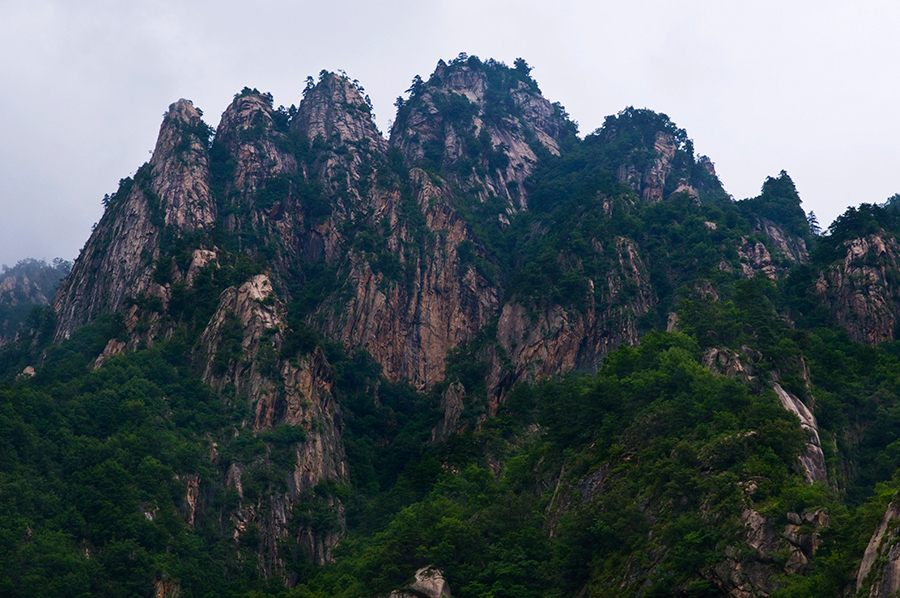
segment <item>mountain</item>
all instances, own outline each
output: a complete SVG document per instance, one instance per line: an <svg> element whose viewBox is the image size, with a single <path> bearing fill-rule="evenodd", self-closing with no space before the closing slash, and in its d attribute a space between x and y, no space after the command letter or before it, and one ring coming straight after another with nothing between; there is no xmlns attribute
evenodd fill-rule
<svg viewBox="0 0 900 598"><path fill-rule="evenodd" d="M0 346L16 340L28 324L27 319L29 314L34 307L48 305L61 281L70 271L71 263L58 258L50 264L40 260L28 259L18 262L12 269L4 265L0 277Z"/></svg>
<svg viewBox="0 0 900 598"><path fill-rule="evenodd" d="M236 94L213 130L189 100L178 100L165 113L153 157L104 200L106 211L47 307L37 309L0 350L0 528L3 595L306 596L735 596L886 596L895 591L900 561L894 553L900 469L899 220L893 202L852 207L823 234L809 221L788 173L766 178L757 197L736 201L723 189L710 158L696 155L690 137L664 114L630 107L606 119L602 128L579 139L562 105L545 100L524 59L506 64L462 55L413 80L385 139L359 82L325 71L309 83L298 106L275 108L273 96L248 87ZM20 303L46 304L17 273L4 279Z"/></svg>

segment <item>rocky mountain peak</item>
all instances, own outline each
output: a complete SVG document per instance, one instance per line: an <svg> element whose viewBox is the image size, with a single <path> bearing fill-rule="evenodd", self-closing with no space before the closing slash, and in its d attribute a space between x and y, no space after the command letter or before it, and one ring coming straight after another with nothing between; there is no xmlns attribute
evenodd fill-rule
<svg viewBox="0 0 900 598"><path fill-rule="evenodd" d="M167 289L154 280L155 260L161 256L161 243L194 231L214 227L217 215L216 204L210 192L210 179L208 141L212 129L202 121L202 114L190 101L182 99L172 104L164 116L157 143L150 162L141 167L133 178L122 179L118 192L105 198L106 211L75 263L71 273L62 283L52 305L58 315L57 338L63 339L99 314L120 312L130 308L132 321L139 309L135 301L150 296L165 304L168 299Z"/></svg>
<svg viewBox="0 0 900 598"><path fill-rule="evenodd" d="M283 204L290 191L286 178L296 175L298 170L297 160L290 150L290 142L286 131L287 115L277 113L272 107L272 97L268 94L246 88L238 94L223 114L216 133L216 140L212 151L217 160L233 164L233 170L224 182L224 197L220 198L229 212L223 216L225 227L231 231L242 230L248 225L261 230L266 230L270 216L276 219L283 211ZM235 212L239 210L241 205L255 210L250 218L238 218ZM280 115L282 122L275 122Z"/></svg>
<svg viewBox="0 0 900 598"><path fill-rule="evenodd" d="M208 143L211 130L202 120L202 115L189 100L181 99L171 105L164 117L155 149L150 164L152 175L151 191L159 198L160 208L164 210L164 224L174 226L180 231L185 232L214 225L216 218L215 203L210 194L209 184L210 180Z"/></svg>
<svg viewBox="0 0 900 598"><path fill-rule="evenodd" d="M399 148L409 164L446 171L449 178L468 192L484 201L491 197L500 197L508 202L510 212L528 208L521 187L538 160L537 152L560 153L563 141L574 133L574 124L568 121L560 106L552 104L541 95L536 83L529 77L527 64L513 69L493 60L483 62L476 57L461 56L448 64L440 60L433 75L425 82L419 77L414 78L409 101L400 101L397 118L391 132L391 144Z"/></svg>
<svg viewBox="0 0 900 598"><path fill-rule="evenodd" d="M372 118L371 105L364 97L358 84L343 76L332 73L324 73L317 85L308 90L291 125L292 130L298 131L311 140L319 136L326 140L355 145L371 144L372 148L382 151L387 151L387 142L378 130Z"/></svg>

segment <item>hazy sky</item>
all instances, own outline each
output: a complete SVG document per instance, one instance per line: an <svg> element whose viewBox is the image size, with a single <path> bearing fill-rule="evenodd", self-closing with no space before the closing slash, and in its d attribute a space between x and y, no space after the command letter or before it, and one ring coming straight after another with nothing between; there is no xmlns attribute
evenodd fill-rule
<svg viewBox="0 0 900 598"><path fill-rule="evenodd" d="M727 191L737 199L757 195L765 177L786 169L796 183L806 211L813 210L824 226L851 204L879 202L900 191L900 4L895 1L752 1L748 2L647 0L587 1L424 0L252 2L181 0L0 0L0 263L13 264L24 257L75 259L102 211L101 199L149 158L167 105L181 97L191 99L214 127L235 93L247 85L273 93L276 105L299 104L306 76L340 68L361 82L373 100L379 127L385 132L394 114L393 103L417 73L427 79L439 59L452 59L461 52L507 62L524 57L548 100L561 102L585 135L601 125L604 117L631 105L664 112L690 135L698 153L710 156Z"/></svg>

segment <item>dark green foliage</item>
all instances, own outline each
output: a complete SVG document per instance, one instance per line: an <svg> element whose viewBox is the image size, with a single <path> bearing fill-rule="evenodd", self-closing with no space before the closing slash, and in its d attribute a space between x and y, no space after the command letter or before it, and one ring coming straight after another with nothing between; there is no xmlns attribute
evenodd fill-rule
<svg viewBox="0 0 900 598"><path fill-rule="evenodd" d="M777 178L767 177L763 185L761 195L755 198L741 201L736 204L739 210L748 217L765 218L774 222L782 227L789 233L808 241L812 236L806 214L800 206L801 201L793 182L787 173L782 170Z"/></svg>
<svg viewBox="0 0 900 598"><path fill-rule="evenodd" d="M519 390L510 398L521 425L529 423L529 403L536 402L543 435L521 444L514 434L506 442L493 434L492 427L459 437L480 447L466 463L425 474L427 492L413 504L395 514L381 532L345 542L336 563L294 591L297 597L353 589L349 595L384 593L403 585L417 568L430 564L441 568L457 596L571 596L587 588L597 595L628 581L620 577L632 554L645 554L653 571L648 582L659 588L700 588L705 580L697 575L715 565L725 544L733 542L740 528L735 507L742 501L737 482L751 477L760 483L755 500L793 500L781 489L797 476L794 465L806 437L771 392L756 396L737 380L714 376L697 362L700 347L682 335L650 335L640 349L622 349L611 355L597 376L545 383L531 391ZM601 465L608 471L602 491L592 499L580 493L578 481ZM495 477L478 462L486 447L508 452L501 475ZM561 500L589 500L581 509L557 511ZM411 484L421 474L409 466L396 485ZM571 499L551 491L558 479L573 494ZM537 481L549 473L552 477L546 493ZM428 467L435 457L425 454L418 467ZM656 504L652 517L640 504ZM453 454L437 447L434 456ZM697 514L702 504L707 516ZM547 525L555 531L548 539Z"/></svg>

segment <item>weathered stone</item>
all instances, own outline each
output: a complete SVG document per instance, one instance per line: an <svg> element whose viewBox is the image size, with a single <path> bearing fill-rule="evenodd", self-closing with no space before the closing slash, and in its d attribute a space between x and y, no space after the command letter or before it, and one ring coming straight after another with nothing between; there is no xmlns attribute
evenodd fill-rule
<svg viewBox="0 0 900 598"><path fill-rule="evenodd" d="M442 421L431 430L431 443L446 441L457 429L457 423L464 408L464 404L463 400L466 394L464 386L458 382L454 382L448 386L442 396L441 403L444 413Z"/></svg>
<svg viewBox="0 0 900 598"><path fill-rule="evenodd" d="M900 589L900 536L895 521L900 520L900 503L896 501L890 503L882 519L871 538L865 551L856 579L856 589L859 593L867 582L871 584L868 596L872 598L887 598L895 595Z"/></svg>
<svg viewBox="0 0 900 598"><path fill-rule="evenodd" d="M827 481L827 474L824 456L821 447L816 420L810 409L796 397L782 388L778 383L774 383L773 387L784 408L796 414L800 420L801 427L809 433L810 439L807 443L804 454L800 458L808 482L822 482Z"/></svg>
<svg viewBox="0 0 900 598"><path fill-rule="evenodd" d="M441 147L440 166L450 166L465 158L472 158L464 138L486 136L493 151L501 153L509 159L501 163L484 163L484 173L457 173L450 169L450 180L483 201L493 195L507 201L510 211L526 210L527 204L522 186L538 159L529 142L531 137L553 154L558 154L560 141L569 133L567 123L538 91L519 79L511 79L506 89L493 90L508 94L520 116L492 117L485 113L490 82L481 67L467 64L447 65L441 60L430 80L410 100L408 110L400 114L391 132L391 145L399 148L410 165L419 165L426 157L426 148ZM471 106L472 116L470 120L450 119L436 107L443 102L451 101L460 96Z"/></svg>
<svg viewBox="0 0 900 598"><path fill-rule="evenodd" d="M900 291L895 282L895 273L900 271L900 245L895 238L886 238L881 235L871 235L845 242L846 253L843 260L836 262L820 274L814 289L825 305L829 306L832 315L847 331L853 340L873 346L881 342L894 339L897 326L900 321Z"/></svg>
<svg viewBox="0 0 900 598"><path fill-rule="evenodd" d="M154 280L155 262L160 256L161 233L165 228L175 237L214 225L216 218L216 205L209 192L209 161L205 126L198 112L188 100L179 100L170 107L164 118L151 162L140 169L126 197L114 197L75 263L71 273L61 284L52 304L58 316L56 340L66 339L77 329L101 314L122 312L129 308L129 303L149 295L166 302L169 290ZM138 309L132 309L132 316L136 316Z"/></svg>
<svg viewBox="0 0 900 598"><path fill-rule="evenodd" d="M306 355L281 356L286 329L284 306L276 299L269 276L258 274L239 287L231 287L221 294L219 308L202 334L195 359L202 367L204 381L218 390L233 385L236 397L247 401L252 407L252 421L245 423L258 432L280 424L301 427L307 437L294 445L294 467L288 476L287 493L270 497L271 507L261 513L255 505L245 503L241 479L244 465L232 464L226 475L226 487L235 489L243 502L232 518L237 539L252 521L258 525L263 541L261 547L261 565L268 576L279 572L277 540L290 536L293 505L320 483L329 480L344 484L349 479L342 441L343 425L335 398L332 371L319 348ZM319 533L301 527L294 539L306 548L314 561L321 564L330 559L330 552L342 534L342 525ZM215 359L231 329L236 326L240 333L240 351L237 357L226 362ZM337 499L328 499L341 522L344 508Z"/></svg>
<svg viewBox="0 0 900 598"><path fill-rule="evenodd" d="M403 589L392 591L388 598L443 598L451 596L451 591L449 585L444 578L441 570L429 566L416 571L413 582L407 587Z"/></svg>

